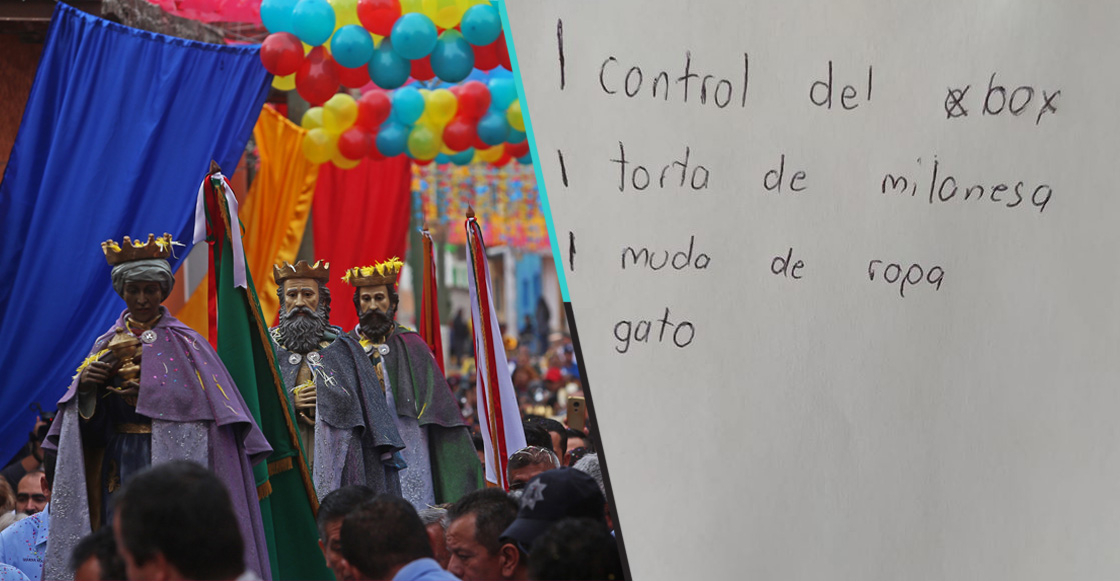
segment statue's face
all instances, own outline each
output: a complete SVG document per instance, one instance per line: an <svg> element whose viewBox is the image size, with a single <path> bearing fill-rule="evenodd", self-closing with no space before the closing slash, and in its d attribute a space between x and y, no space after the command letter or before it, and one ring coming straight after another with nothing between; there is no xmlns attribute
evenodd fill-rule
<svg viewBox="0 0 1120 581"><path fill-rule="evenodd" d="M359 290L359 301L361 313L365 313L374 308L378 309L383 313L388 313L391 306L387 285L372 286L362 287Z"/></svg>
<svg viewBox="0 0 1120 581"><path fill-rule="evenodd" d="M296 278L284 280L284 310L289 311L298 307L305 307L314 312L318 310L319 302L319 284L316 280L309 278Z"/></svg>
<svg viewBox="0 0 1120 581"><path fill-rule="evenodd" d="M158 282L146 281L131 281L125 283L123 297L132 320L142 323L147 323L159 315L159 306L164 298L162 288Z"/></svg>

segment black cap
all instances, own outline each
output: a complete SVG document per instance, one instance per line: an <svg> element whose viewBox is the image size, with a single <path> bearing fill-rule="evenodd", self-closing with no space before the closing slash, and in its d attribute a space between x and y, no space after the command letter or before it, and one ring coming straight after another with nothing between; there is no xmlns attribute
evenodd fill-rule
<svg viewBox="0 0 1120 581"><path fill-rule="evenodd" d="M595 480L587 473L571 468L564 467L543 472L531 479L524 488L520 501L520 509L514 521L499 537L515 541L523 551L528 552L536 538L542 534L553 524L561 519L587 517L604 522L605 499Z"/></svg>

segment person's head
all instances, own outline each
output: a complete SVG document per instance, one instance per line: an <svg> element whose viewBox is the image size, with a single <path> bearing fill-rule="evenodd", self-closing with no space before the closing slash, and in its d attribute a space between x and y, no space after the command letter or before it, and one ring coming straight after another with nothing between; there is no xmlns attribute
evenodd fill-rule
<svg viewBox="0 0 1120 581"><path fill-rule="evenodd" d="M536 446L532 445L517 451L511 455L507 467L511 490L521 489L534 477L543 472L559 468L560 464L558 457L547 447Z"/></svg>
<svg viewBox="0 0 1120 581"><path fill-rule="evenodd" d="M100 581L121 580L126 578L126 572L124 563L119 554L111 527L104 527L98 531L85 537L75 546L71 555L70 568L75 572L73 581Z"/></svg>
<svg viewBox="0 0 1120 581"><path fill-rule="evenodd" d="M238 578L244 571L244 544L228 491L217 476L202 466L186 460L177 460L156 465L134 475L117 494L114 507L113 528L119 552L125 564L128 579L162 580L168 579L218 580Z"/></svg>
<svg viewBox="0 0 1120 581"><path fill-rule="evenodd" d="M42 511L50 500L50 489L44 472L40 470L34 470L29 472L20 479L16 493L16 503L15 510L29 515Z"/></svg>
<svg viewBox="0 0 1120 581"><path fill-rule="evenodd" d="M317 519L317 523L320 537L319 544L328 565L334 572L337 579L343 579L344 571L342 565L343 558L340 532L344 518L359 506L375 498L376 493L372 488L362 485L353 485L340 488L329 493L321 499Z"/></svg>
<svg viewBox="0 0 1120 581"><path fill-rule="evenodd" d="M329 264L323 264L320 260L310 266L304 261L300 261L293 265L287 263L274 267L274 278L278 285L277 292L280 302L279 331L285 348L296 353L307 353L317 348L329 324L330 306L330 292L326 285L329 278Z"/></svg>
<svg viewBox="0 0 1120 581"><path fill-rule="evenodd" d="M526 567L515 545L500 542L500 535L516 518L518 507L516 502L500 489L490 488L467 493L447 510L450 522L447 532L447 544L451 557L447 570L464 581L475 581L519 578Z"/></svg>
<svg viewBox="0 0 1120 581"><path fill-rule="evenodd" d="M553 419L541 417L535 417L528 420L526 420L541 426L550 435L551 448L558 458L563 458L567 452L568 430L563 424Z"/></svg>
<svg viewBox="0 0 1120 581"><path fill-rule="evenodd" d="M604 497L606 499L606 490L602 475L598 454L590 453L578 460L572 468L579 470L591 476L595 481Z"/></svg>
<svg viewBox="0 0 1120 581"><path fill-rule="evenodd" d="M552 442L552 438L544 427L538 423L528 420L523 420L523 428L526 440L526 445L531 446L537 446L549 449L553 449Z"/></svg>
<svg viewBox="0 0 1120 581"><path fill-rule="evenodd" d="M388 260L364 267L354 267L348 270L342 280L355 287L353 299L356 312L359 317L359 328L367 338L376 339L384 337L392 330L399 301L396 285L398 276L404 263L394 257Z"/></svg>
<svg viewBox="0 0 1120 581"><path fill-rule="evenodd" d="M427 533L434 557L441 567L446 569L450 560L450 554L447 548L446 539L446 531L448 524L447 508L425 508L418 513Z"/></svg>
<svg viewBox="0 0 1120 581"><path fill-rule="evenodd" d="M341 543L344 560L343 565L347 579L372 580L390 580L403 567L413 561L424 558L433 558L433 553L426 530L415 509L409 502L398 496L382 495L362 505L345 517L341 531Z"/></svg>
<svg viewBox="0 0 1120 581"><path fill-rule="evenodd" d="M601 581L620 580L624 577L616 542L603 522L590 518L568 518L558 521L547 529L535 542L529 558L529 579L536 581Z"/></svg>
<svg viewBox="0 0 1120 581"><path fill-rule="evenodd" d="M174 285L174 276L167 260L174 242L169 233L157 238L151 233L147 242L133 241L125 235L120 245L111 240L102 243L102 248L108 262L112 267L111 278L114 290L124 299L130 318L137 322L146 323L159 316L161 302L168 297Z"/></svg>
<svg viewBox="0 0 1120 581"><path fill-rule="evenodd" d="M16 510L16 495L10 484L6 478L0 476L0 515Z"/></svg>
<svg viewBox="0 0 1120 581"><path fill-rule="evenodd" d="M605 500L595 480L586 473L570 468L561 468L543 472L534 478L526 485L519 501L519 512L514 522L501 533L502 540L512 542L527 554L532 551L536 539L555 522L565 518L592 518L605 524Z"/></svg>

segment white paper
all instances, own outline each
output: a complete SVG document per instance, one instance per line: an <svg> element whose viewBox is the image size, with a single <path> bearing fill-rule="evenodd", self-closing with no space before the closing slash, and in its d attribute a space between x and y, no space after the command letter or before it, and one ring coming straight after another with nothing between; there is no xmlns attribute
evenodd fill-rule
<svg viewBox="0 0 1120 581"><path fill-rule="evenodd" d="M1120 200L1115 175L1120 153L1120 4L1100 2L984 1L891 2L859 0L755 2L517 0L506 3L521 75L592 392L630 566L635 579L1051 580L1120 578L1120 227ZM679 170L659 184L662 166L681 159L688 147L690 167L709 171L708 188L681 187ZM670 265L658 271L621 263L627 246L669 252ZM616 339L620 321L652 321L648 343ZM960 188L954 199L929 201L935 163L938 187L950 175ZM810 101L813 82L826 80L832 62L832 109ZM620 184L619 142L625 147L629 173L643 165L652 181L646 190L641 171ZM882 192L886 173L908 177L913 193ZM948 117L948 92L965 88L965 116ZM763 180L786 156L782 192L765 190ZM999 85L1020 113L984 114L991 82L990 110L999 111ZM692 265L675 271L670 260L694 238ZM624 95L628 71L640 66L644 82L633 98ZM686 320L695 332L687 347L674 345L672 334ZM660 71L667 72L668 99L651 91ZM773 275L774 259L793 250L786 274ZM686 103L681 81L688 53L693 74ZM882 280L886 276L922 275L922 282L903 285ZM984 199L963 199L967 186L984 185ZM558 21L562 21L564 67L561 81ZM711 258L705 269L696 268L700 252Z"/></svg>

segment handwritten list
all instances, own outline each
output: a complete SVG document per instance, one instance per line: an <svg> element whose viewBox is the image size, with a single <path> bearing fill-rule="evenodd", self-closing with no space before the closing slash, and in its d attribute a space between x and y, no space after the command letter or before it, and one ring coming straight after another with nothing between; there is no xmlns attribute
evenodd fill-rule
<svg viewBox="0 0 1120 581"><path fill-rule="evenodd" d="M575 316L631 571L635 579L726 578L767 579L1102 579L1120 574L1120 360L1120 205L1114 169L1120 156L1120 7L1088 2L890 2L886 1L676 2L516 1L506 5L528 109Z"/></svg>

